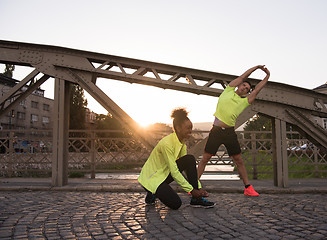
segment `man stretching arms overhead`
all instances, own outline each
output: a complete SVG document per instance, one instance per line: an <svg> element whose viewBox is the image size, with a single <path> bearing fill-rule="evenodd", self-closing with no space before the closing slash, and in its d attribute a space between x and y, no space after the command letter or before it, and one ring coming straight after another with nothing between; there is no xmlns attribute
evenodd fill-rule
<svg viewBox="0 0 327 240"><path fill-rule="evenodd" d="M249 69L240 76L229 83L219 98L216 111L214 115L215 117L214 122L207 141L203 157L198 166L198 178L200 178L204 171L206 165L209 161L216 153L220 145L224 144L229 154L232 158L237 167L239 174L241 177L245 186L244 194L251 196L260 196L249 183L247 172L241 155L241 150L234 127L237 118L246 108L252 104L258 94L267 82L270 76L269 70L263 65L259 65ZM260 69L266 73L265 77L255 88L249 95L251 88L251 84L246 80L256 69Z"/></svg>

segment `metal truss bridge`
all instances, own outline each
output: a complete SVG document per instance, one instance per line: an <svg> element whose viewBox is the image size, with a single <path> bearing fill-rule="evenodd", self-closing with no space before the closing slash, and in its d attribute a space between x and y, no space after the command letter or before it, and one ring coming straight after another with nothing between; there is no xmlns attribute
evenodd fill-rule
<svg viewBox="0 0 327 240"><path fill-rule="evenodd" d="M111 99L97 85L97 79L101 78L153 86L161 88L181 91L218 97L229 82L238 76L176 66L104 54L46 45L33 44L0 40L0 63L8 63L16 65L28 66L35 69L30 73L0 99L0 118L6 114L42 84L50 78L55 78L53 145L53 156L52 185L57 186L67 185L67 149L69 109L69 87L71 83L78 84L84 89L109 112L118 119L149 149L154 148L154 142L146 132ZM327 132L313 121L312 117L320 117L327 118L327 95L310 90L284 84L269 81L257 97L254 103L243 112L238 119L237 126L239 126L258 112L272 118L273 132L273 159L276 171L275 178L275 185L285 188L288 184L287 148L286 137L286 123L292 124L299 131L320 148L327 149ZM205 141L203 141L189 151L196 156L202 155ZM259 80L249 79L252 84L257 84ZM34 79L36 75L42 76L38 79Z"/></svg>

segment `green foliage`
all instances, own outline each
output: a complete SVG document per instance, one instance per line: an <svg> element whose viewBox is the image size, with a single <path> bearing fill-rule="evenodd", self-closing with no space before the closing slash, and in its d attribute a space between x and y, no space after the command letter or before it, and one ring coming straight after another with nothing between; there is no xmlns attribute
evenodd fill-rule
<svg viewBox="0 0 327 240"><path fill-rule="evenodd" d="M315 173L314 174L314 169L315 167L311 165L291 165L293 166L289 166L289 173L288 175L290 179L303 178L326 178L327 176L327 172ZM273 179L273 166L271 165L259 165L258 167L257 165L257 170L258 174L257 175L257 179ZM246 166L247 171L250 178L253 177L253 167L251 166ZM323 165L319 167L319 170L327 170L327 166Z"/></svg>
<svg viewBox="0 0 327 240"><path fill-rule="evenodd" d="M96 130L119 130L116 132L109 132L100 133L102 132L97 133L97 136L100 137L109 137L116 138L123 137L128 135L126 131L122 132L122 130L124 130L120 122L110 114L109 113L106 115L103 114L97 115L96 122Z"/></svg>
<svg viewBox="0 0 327 240"><path fill-rule="evenodd" d="M311 164L301 165L298 163L309 163L310 159L306 156L302 156L299 161L298 157L294 156L291 156L289 160L289 166L288 164L289 172L289 178L308 178L323 177L327 177L327 172L325 172L315 173L315 167L317 167L317 170L323 170L323 171L327 170L327 166L325 165L321 165L315 166Z"/></svg>
<svg viewBox="0 0 327 240"><path fill-rule="evenodd" d="M13 78L13 72L15 69L15 65L7 64L5 65L5 69L3 73L6 77L11 78Z"/></svg>
<svg viewBox="0 0 327 240"><path fill-rule="evenodd" d="M100 165L99 168L99 169L103 169L110 172L112 170L113 172L121 170L129 171L127 170L133 170L137 169L139 171L142 166L143 166L144 162L144 160L140 160L136 162L127 162L119 164L120 163L114 164L107 164L101 167Z"/></svg>
<svg viewBox="0 0 327 240"><path fill-rule="evenodd" d="M257 139L255 148L257 149L265 147L266 149L270 149L271 147L271 142L267 141L264 140L267 139L271 139L272 137L271 133L267 132L272 130L272 126L271 119L263 115L257 114L247 122L245 128L244 126L244 131L262 131L262 134L255 134L256 139ZM245 133L243 138L250 139L251 137L251 133ZM259 142L261 138L265 142L262 147L259 143Z"/></svg>
<svg viewBox="0 0 327 240"><path fill-rule="evenodd" d="M244 131L272 131L272 121L273 119L264 115L259 113L260 114L257 114L247 122L244 128ZM291 125L287 123L286 127L287 131L291 131L292 130L292 126Z"/></svg>
<svg viewBox="0 0 327 240"><path fill-rule="evenodd" d="M272 130L272 126L270 118L266 117L263 115L257 114L247 122L244 128L245 131L270 131Z"/></svg>
<svg viewBox="0 0 327 240"><path fill-rule="evenodd" d="M161 123L157 123L150 125L148 128L152 130L159 131L171 132L172 131L172 127L168 126L167 124Z"/></svg>
<svg viewBox="0 0 327 240"><path fill-rule="evenodd" d="M68 177L71 178L83 178L85 174L82 172L70 172Z"/></svg>
<svg viewBox="0 0 327 240"><path fill-rule="evenodd" d="M122 130L122 127L119 121L110 114L105 115L103 114L99 114L98 116L97 114L96 125L96 129L99 130Z"/></svg>
<svg viewBox="0 0 327 240"><path fill-rule="evenodd" d="M308 162L308 157L304 156L299 160L297 157L293 156L289 160L289 165L288 167L289 173L288 175L290 179L301 178L323 178L327 177L327 172L314 173L315 166L311 164L303 165ZM273 174L273 164L271 155L266 155L264 151L260 151L257 157L259 159L265 156L267 164L265 165L261 164L256 166L257 175L257 179L273 179L274 175ZM249 178L253 178L254 167L251 163L253 162L252 157L248 152L244 152L243 155L246 160L245 164ZM326 165L319 165L318 170L326 171L327 167ZM236 165L234 170L237 170Z"/></svg>
<svg viewBox="0 0 327 240"><path fill-rule="evenodd" d="M78 85L73 85L72 83L71 87L70 102L70 117L69 128L72 129L85 129L85 117L86 113L87 101L85 98L84 94L84 90Z"/></svg>

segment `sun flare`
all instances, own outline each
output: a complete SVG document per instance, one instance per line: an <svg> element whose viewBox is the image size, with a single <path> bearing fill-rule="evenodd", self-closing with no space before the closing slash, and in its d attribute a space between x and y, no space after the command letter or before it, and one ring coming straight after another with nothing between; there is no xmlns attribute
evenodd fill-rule
<svg viewBox="0 0 327 240"><path fill-rule="evenodd" d="M138 123L142 128L146 129L150 127L153 123L146 122L142 122L138 121Z"/></svg>

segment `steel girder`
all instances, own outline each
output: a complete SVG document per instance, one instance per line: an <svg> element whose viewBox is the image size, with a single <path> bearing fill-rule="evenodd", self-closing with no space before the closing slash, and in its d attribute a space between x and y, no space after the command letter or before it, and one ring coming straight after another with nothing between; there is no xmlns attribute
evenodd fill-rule
<svg viewBox="0 0 327 240"><path fill-rule="evenodd" d="M62 79L79 84L86 90L101 104L115 116L125 123L127 127L134 131L148 147L152 147L152 141L148 141L148 136L138 128L136 123L105 94L96 84L98 78L111 79L175 90L218 97L229 82L237 76L225 74L145 61L134 59L53 46L5 41L0 41L0 62L31 66L44 75ZM297 126L323 148L327 148L327 137L326 130L322 130L310 120L311 116L327 117L327 95L310 90L274 82L268 82L255 101L247 110L242 113L237 122L238 126L257 113L262 113L273 118L282 120ZM249 79L252 84L257 84L259 80ZM0 109L0 117L6 110ZM295 119L294 112L298 113Z"/></svg>

